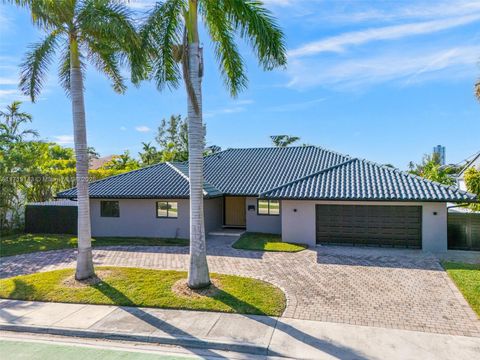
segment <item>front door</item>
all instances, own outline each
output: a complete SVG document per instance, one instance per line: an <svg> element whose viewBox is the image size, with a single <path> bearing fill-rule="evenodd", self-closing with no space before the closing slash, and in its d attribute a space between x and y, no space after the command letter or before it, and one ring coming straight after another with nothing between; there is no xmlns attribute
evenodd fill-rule
<svg viewBox="0 0 480 360"><path fill-rule="evenodd" d="M235 197L225 196L225 226L245 227L246 223L246 197Z"/></svg>

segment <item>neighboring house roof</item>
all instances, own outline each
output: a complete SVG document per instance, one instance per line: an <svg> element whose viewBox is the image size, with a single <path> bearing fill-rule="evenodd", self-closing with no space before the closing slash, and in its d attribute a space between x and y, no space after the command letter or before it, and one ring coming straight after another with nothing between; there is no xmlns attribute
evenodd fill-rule
<svg viewBox="0 0 480 360"><path fill-rule="evenodd" d="M480 169L480 150L478 153L474 154L471 158L471 160L468 160L466 164L460 171L458 174L458 177L462 177L466 170L472 167L476 167L476 168Z"/></svg>
<svg viewBox="0 0 480 360"><path fill-rule="evenodd" d="M344 155L318 147L308 146L304 147L230 149L204 157L204 193L207 198L224 195L245 196L258 196L275 199L376 200L420 201L475 201L475 196L459 190L455 187L449 187L394 169ZM90 197L95 198L188 198L189 192L188 162L180 163L162 163L90 183ZM76 189L71 189L57 194L61 198L72 198L76 196Z"/></svg>
<svg viewBox="0 0 480 360"><path fill-rule="evenodd" d="M456 201L460 200L469 201L474 200L475 196L459 190L455 187L438 184L419 177L402 172L396 169L376 164L365 160L351 159L343 163L297 180L260 194L260 197L272 199L310 199L343 200L416 201Z"/></svg>
<svg viewBox="0 0 480 360"><path fill-rule="evenodd" d="M111 155L107 156L98 158L94 158L90 160L89 169L92 170L96 170L100 168L105 164L109 162L115 158L119 156L117 155Z"/></svg>

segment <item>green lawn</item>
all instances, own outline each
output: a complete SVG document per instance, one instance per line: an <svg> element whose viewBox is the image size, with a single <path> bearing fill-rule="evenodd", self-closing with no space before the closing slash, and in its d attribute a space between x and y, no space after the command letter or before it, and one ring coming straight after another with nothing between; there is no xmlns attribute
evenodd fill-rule
<svg viewBox="0 0 480 360"><path fill-rule="evenodd" d="M263 251L286 252L298 252L307 248L307 246L302 244L288 243L281 241L281 236L276 234L254 233L245 233L232 246L237 249L252 250Z"/></svg>
<svg viewBox="0 0 480 360"><path fill-rule="evenodd" d="M77 237L73 235L41 234L17 234L0 238L0 257L22 254L27 253L77 247ZM103 246L126 245L159 246L187 246L189 243L188 239L160 238L152 238L114 237L98 237L91 240L94 247Z"/></svg>
<svg viewBox="0 0 480 360"><path fill-rule="evenodd" d="M443 266L475 312L480 316L480 264L471 264L452 262L442 262Z"/></svg>
<svg viewBox="0 0 480 360"><path fill-rule="evenodd" d="M134 306L213 311L262 315L279 316L283 313L286 302L283 292L278 288L268 283L250 278L229 275L211 274L212 279L218 281L220 289L209 296L191 296L179 295L172 291L172 286L181 279L186 279L187 273L182 271L140 269L136 268L108 267L97 267L96 270L102 280L94 285L79 285L73 281L74 269L66 269L19 276L0 280L0 298L17 299L21 300L74 303L97 304L110 304L122 306Z"/></svg>

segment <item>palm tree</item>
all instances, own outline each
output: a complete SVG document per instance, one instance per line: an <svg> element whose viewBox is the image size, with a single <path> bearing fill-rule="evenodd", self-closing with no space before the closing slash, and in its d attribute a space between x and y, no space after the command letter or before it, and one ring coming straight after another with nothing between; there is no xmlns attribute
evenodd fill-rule
<svg viewBox="0 0 480 360"><path fill-rule="evenodd" d="M475 85L475 94L476 98L480 101L480 78Z"/></svg>
<svg viewBox="0 0 480 360"><path fill-rule="evenodd" d="M142 152L139 153L142 163L142 165L150 165L154 164L158 161L159 155L157 150L155 146L151 145L151 142L146 143L142 141Z"/></svg>
<svg viewBox="0 0 480 360"><path fill-rule="evenodd" d="M188 97L188 136L190 192L190 260L188 276L188 284L192 289L208 286L210 281L206 256L205 234L203 214L203 170L204 130L202 122L202 102L203 50L200 46L198 26L198 17L200 16L211 38L224 82L231 95L235 96L247 86L244 64L236 43L236 35L251 45L260 65L267 71L286 64L286 53L283 34L271 14L260 1L248 0L165 0L155 5L142 29L145 53L150 56L149 66L151 70L151 75L160 90L167 86L175 88L183 77Z"/></svg>
<svg viewBox="0 0 480 360"><path fill-rule="evenodd" d="M27 8L31 11L33 23L48 34L41 42L33 45L21 65L20 89L34 102L40 93L45 79L48 67L54 55L60 50L59 76L61 84L71 99L72 107L76 164L77 197L78 203L78 251L75 277L80 280L94 276L91 245L91 234L88 187L88 171L89 161L86 131L83 82L87 60L110 79L116 92L122 93L127 89L119 69L125 60L132 60L139 43L137 34L130 20L130 14L125 6L113 0L11 0L18 5ZM132 72L133 79L137 76Z"/></svg>
<svg viewBox="0 0 480 360"><path fill-rule="evenodd" d="M36 137L38 136L38 132L36 130L30 129L21 130L21 126L25 123L32 121L32 116L28 113L20 111L21 101L14 101L9 105L7 106L5 111L0 111L0 116L4 121L0 123L0 141L17 142L21 142L28 135Z"/></svg>
<svg viewBox="0 0 480 360"><path fill-rule="evenodd" d="M295 136L283 135L274 135L270 137L272 141L272 142L275 147L286 147L300 140L300 137Z"/></svg>

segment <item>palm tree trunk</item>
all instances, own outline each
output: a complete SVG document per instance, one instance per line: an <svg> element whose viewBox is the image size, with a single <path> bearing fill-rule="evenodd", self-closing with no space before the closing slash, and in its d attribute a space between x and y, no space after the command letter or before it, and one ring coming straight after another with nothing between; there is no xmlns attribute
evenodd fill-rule
<svg viewBox="0 0 480 360"><path fill-rule="evenodd" d="M86 126L83 91L83 82L78 50L78 44L75 38L71 37L70 46L70 89L72 104L74 139L76 162L77 199L78 211L78 252L75 279L82 280L94 276L94 271L92 255L91 240L90 210L89 203L88 178L88 170L89 164L86 131Z"/></svg>
<svg viewBox="0 0 480 360"><path fill-rule="evenodd" d="M201 73L200 68L202 61L202 53L199 46L197 18L197 5L196 0L189 0L189 17L187 27L189 31L188 48L188 73L186 82L191 84L198 108L197 109L191 95L188 96L188 138L189 160L190 195L190 262L188 276L188 286L191 288L199 288L209 286L210 282L208 266L206 255L206 247L204 221L203 192L203 162L204 138L203 134L204 130L202 122L202 110Z"/></svg>

